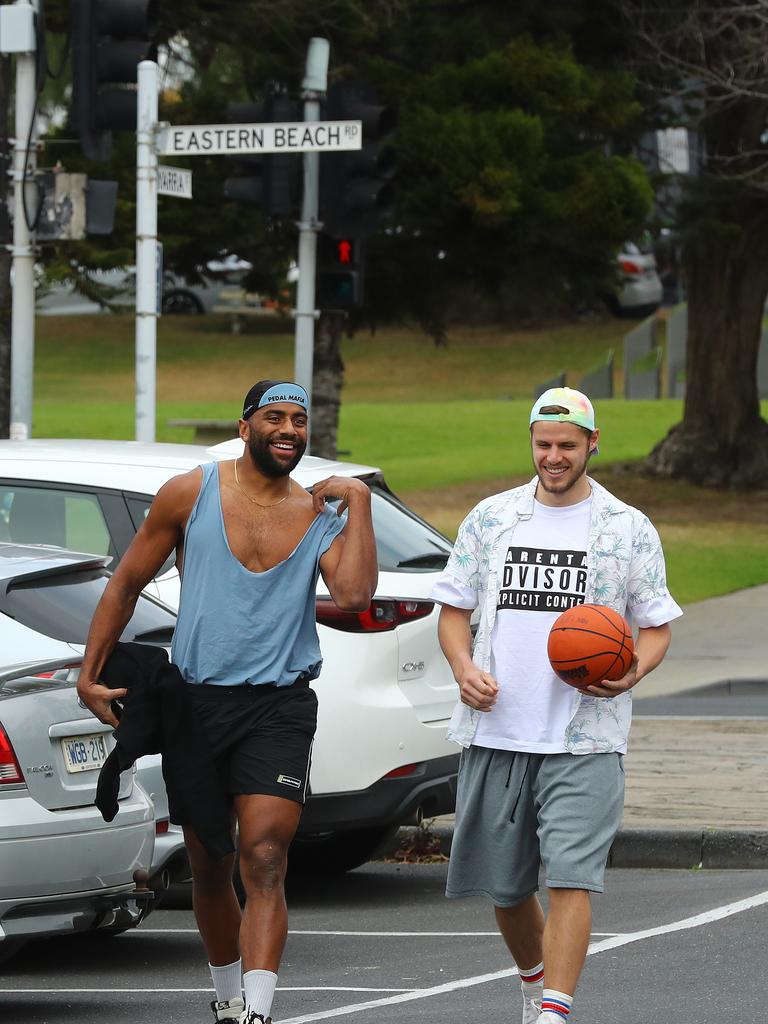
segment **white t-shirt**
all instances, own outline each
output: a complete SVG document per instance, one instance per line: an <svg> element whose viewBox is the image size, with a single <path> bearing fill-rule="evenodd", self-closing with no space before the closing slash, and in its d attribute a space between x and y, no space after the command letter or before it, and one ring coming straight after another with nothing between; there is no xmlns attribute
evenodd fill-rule
<svg viewBox="0 0 768 1024"><path fill-rule="evenodd" d="M579 691L561 681L552 671L547 654L547 641L551 625L564 610L584 602L587 576L586 561L591 497L575 505L554 508L536 501L532 517L517 524L505 560L491 642L492 655L491 670L500 688L495 707L480 716L473 743L490 748L541 753L565 753L564 734L579 701ZM431 594L435 600L467 608L468 592L450 580L440 580Z"/></svg>

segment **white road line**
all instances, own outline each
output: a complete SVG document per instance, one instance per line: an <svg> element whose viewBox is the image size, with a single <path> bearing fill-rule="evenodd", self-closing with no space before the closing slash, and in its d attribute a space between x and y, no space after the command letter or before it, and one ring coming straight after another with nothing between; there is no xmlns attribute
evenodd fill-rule
<svg viewBox="0 0 768 1024"><path fill-rule="evenodd" d="M285 1020L281 1024L308 1024L312 1022L435 996L514 976L519 972L513 967L487 974L461 979L425 989L372 989L332 987L280 987L280 991L342 991L395 992L395 995L300 1016ZM768 904L768 890L742 900L711 909L702 913L657 927L636 932L613 935L590 945L588 956L643 940L699 927ZM0 988L0 993L17 994L99 994L114 992L125 994L147 993L209 993L211 988L159 989L126 989L112 988L104 989Z"/></svg>
<svg viewBox="0 0 768 1024"><path fill-rule="evenodd" d="M446 932L418 931L341 931L308 930L289 930L289 935L339 937L391 937L395 938L408 937L499 937L499 931L485 931L463 932L456 931ZM127 934L135 935L160 934L168 935L179 934L187 934L198 935L197 929L156 929L142 927ZM623 933L612 932L608 933L594 932L593 936L612 936Z"/></svg>
<svg viewBox="0 0 768 1024"><path fill-rule="evenodd" d="M201 993L212 994L214 990L210 987L202 988L143 988L0 988L0 993L13 994L93 994L116 993L126 994ZM282 992L378 992L405 993L422 991L418 989L401 987L395 988L388 988L340 986L278 986L277 991Z"/></svg>
<svg viewBox="0 0 768 1024"><path fill-rule="evenodd" d="M288 935L339 937L464 937L500 936L498 931L464 932L388 931L358 931L296 930L290 929ZM147 928L141 927L130 931L130 935L155 934L199 934L197 929L173 929Z"/></svg>
<svg viewBox="0 0 768 1024"><path fill-rule="evenodd" d="M441 985L384 998L285 1019L281 1024L308 1024L312 1022L397 1004L435 996L514 976L518 973L517 967L458 980ZM768 890L746 899L729 904L659 927L607 938L590 946L588 956L594 954L646 939L695 928L714 922L768 903Z"/></svg>

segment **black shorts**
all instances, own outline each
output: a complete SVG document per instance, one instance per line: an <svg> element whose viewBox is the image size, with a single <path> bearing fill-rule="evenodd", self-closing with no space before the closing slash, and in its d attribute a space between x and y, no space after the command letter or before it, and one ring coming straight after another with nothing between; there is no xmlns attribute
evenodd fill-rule
<svg viewBox="0 0 768 1024"><path fill-rule="evenodd" d="M228 795L253 794L278 796L303 804L307 794L312 746L317 720L317 698L307 679L301 678L291 685L279 687L272 684L255 685L247 684L232 687L201 684L190 685L189 690L197 715L208 740L222 786Z"/></svg>

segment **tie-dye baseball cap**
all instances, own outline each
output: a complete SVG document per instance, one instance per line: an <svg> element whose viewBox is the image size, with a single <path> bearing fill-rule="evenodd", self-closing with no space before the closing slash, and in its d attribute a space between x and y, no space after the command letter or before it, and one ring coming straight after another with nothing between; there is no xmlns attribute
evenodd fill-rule
<svg viewBox="0 0 768 1024"><path fill-rule="evenodd" d="M595 419L593 406L587 396L577 390L566 387L556 387L548 390L538 397L532 408L530 418L530 424L539 421L569 422L591 431L595 430ZM541 411L559 407L566 411L560 412L549 411L545 412Z"/></svg>

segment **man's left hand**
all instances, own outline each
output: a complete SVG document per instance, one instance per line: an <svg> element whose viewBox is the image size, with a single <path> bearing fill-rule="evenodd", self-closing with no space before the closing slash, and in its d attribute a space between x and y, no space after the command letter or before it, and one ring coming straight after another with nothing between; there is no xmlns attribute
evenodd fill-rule
<svg viewBox="0 0 768 1024"><path fill-rule="evenodd" d="M352 501L363 499L370 503L370 490L364 482L355 477L332 476L315 484L312 489L312 501L316 513L324 511L326 500L339 500L337 512L340 517Z"/></svg>
<svg viewBox="0 0 768 1024"><path fill-rule="evenodd" d="M629 670L621 679L615 680L604 679L598 684L594 684L583 688L579 688L579 692L591 696L597 696L605 698L612 698L630 690L639 680L638 675L638 654L634 650Z"/></svg>

